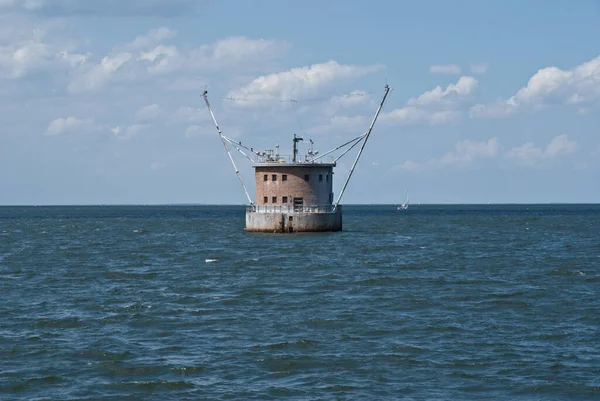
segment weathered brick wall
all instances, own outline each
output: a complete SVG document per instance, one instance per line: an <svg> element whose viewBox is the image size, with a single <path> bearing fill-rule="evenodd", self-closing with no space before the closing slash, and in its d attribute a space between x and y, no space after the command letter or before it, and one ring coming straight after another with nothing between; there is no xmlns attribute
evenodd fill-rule
<svg viewBox="0 0 600 401"><path fill-rule="evenodd" d="M256 196L256 204L261 205L265 204L270 205L276 204L281 206L284 195L288 197L288 205L293 205L293 198L304 198L304 205L320 205L331 204L330 197L333 187L333 167L314 164L305 166L289 165L255 166ZM283 181L282 174L287 174L287 181ZM309 180L305 181L304 175L309 174ZM277 197L277 202L273 204L273 197ZM324 178L319 182L319 174ZM268 198L266 203L263 201L265 196ZM276 181L273 180L273 175L276 175ZM267 174L267 181L263 178Z"/></svg>

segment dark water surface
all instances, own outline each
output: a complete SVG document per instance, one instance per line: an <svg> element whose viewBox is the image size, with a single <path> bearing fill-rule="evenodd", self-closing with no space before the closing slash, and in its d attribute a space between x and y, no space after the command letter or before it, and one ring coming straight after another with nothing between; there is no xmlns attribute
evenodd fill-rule
<svg viewBox="0 0 600 401"><path fill-rule="evenodd" d="M389 206L344 207L344 232L317 234L249 234L244 232L244 207L173 206L139 207L0 207L0 400L91 400L281 400L600 400L600 205L512 206L413 206L404 212Z"/></svg>

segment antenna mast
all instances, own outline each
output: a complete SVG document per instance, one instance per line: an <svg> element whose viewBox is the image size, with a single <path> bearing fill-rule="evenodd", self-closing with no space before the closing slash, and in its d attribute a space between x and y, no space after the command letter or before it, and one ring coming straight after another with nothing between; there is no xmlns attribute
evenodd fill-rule
<svg viewBox="0 0 600 401"><path fill-rule="evenodd" d="M301 137L297 137L295 133L294 135L293 142L293 163L296 163L297 157L297 151L298 153L297 146L297 142L301 141L304 139Z"/></svg>
<svg viewBox="0 0 600 401"><path fill-rule="evenodd" d="M207 94L207 90L205 90L202 95L205 101L216 128L225 148L241 184L245 194L250 204L253 205L254 203L251 199L242 178L236 165L233 159L224 137L214 115L208 100Z"/></svg>
<svg viewBox="0 0 600 401"><path fill-rule="evenodd" d="M345 183L336 202L334 206L334 210L336 210L348 184L359 159L367 142L381 110L389 93L390 89L389 85L385 84L385 93L367 132L365 135L363 142L355 160L350 170L349 174Z"/></svg>

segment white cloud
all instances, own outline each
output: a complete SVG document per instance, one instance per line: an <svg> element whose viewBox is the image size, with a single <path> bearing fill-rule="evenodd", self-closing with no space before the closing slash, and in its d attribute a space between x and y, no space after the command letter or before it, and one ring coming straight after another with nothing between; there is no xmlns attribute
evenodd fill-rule
<svg viewBox="0 0 600 401"><path fill-rule="evenodd" d="M492 138L486 141L479 142L468 140L463 140L455 144L454 149L438 158L433 158L423 163L408 161L401 165L394 167L393 170L413 171L423 169L442 168L451 166L468 167L476 166L478 162L485 160L506 160L515 162L519 165L530 166L536 165L543 161L548 161L562 157L576 152L578 148L578 144L574 141L569 140L568 135L559 135L551 140L545 148L535 147L533 143L529 142L504 152L497 138Z"/></svg>
<svg viewBox="0 0 600 401"><path fill-rule="evenodd" d="M193 69L212 70L242 65L248 62L263 62L268 59L283 54L289 46L287 42L279 40L251 39L244 36L236 36L219 40L213 44L206 44L190 52L189 58L190 62L190 67Z"/></svg>
<svg viewBox="0 0 600 401"><path fill-rule="evenodd" d="M47 29L43 28L33 28L29 31L23 28L9 25L0 37L0 78L18 79L23 77L50 64L55 55L56 49L46 42ZM4 16L0 21L2 23L10 24L10 20Z"/></svg>
<svg viewBox="0 0 600 401"><path fill-rule="evenodd" d="M424 93L418 97L410 99L407 104L411 106L425 106L442 103L453 103L466 97L472 94L472 92L476 89L478 82L475 78L467 76L461 76L456 84L449 84L444 90L439 86L430 91Z"/></svg>
<svg viewBox="0 0 600 401"><path fill-rule="evenodd" d="M403 163L404 164L392 168L392 170L394 170L415 171L421 168L422 166L417 163L411 161L407 161Z"/></svg>
<svg viewBox="0 0 600 401"><path fill-rule="evenodd" d="M316 94L320 90L340 83L349 81L380 70L385 67L380 65L364 66L342 65L334 61L329 61L324 63L303 67L293 68L289 70L256 78L248 85L237 90L229 92L228 96L235 99L240 99L234 104L242 106L253 106L265 104L262 100L283 101L294 100ZM272 107L272 103L268 106Z"/></svg>
<svg viewBox="0 0 600 401"><path fill-rule="evenodd" d="M68 88L70 92L75 93L87 92L97 90L114 79L116 73L132 58L132 53L124 52L113 55L108 55L102 58L99 63L92 66L80 75L76 77L76 79L70 83Z"/></svg>
<svg viewBox="0 0 600 401"><path fill-rule="evenodd" d="M450 64L448 65L434 65L429 68L429 72L432 73L436 74L453 75L458 75L462 72L460 66L454 64Z"/></svg>
<svg viewBox="0 0 600 401"><path fill-rule="evenodd" d="M469 167L473 165L478 161L489 159L494 159L499 157L502 148L497 138L492 138L487 141L477 142L469 140L464 140L455 144L453 151L447 153L439 158L434 158L422 164L411 161L407 161L403 164L394 168L395 170L414 171L426 168L435 168L453 166Z"/></svg>
<svg viewBox="0 0 600 401"><path fill-rule="evenodd" d="M533 143L529 142L519 147L511 149L507 154L507 158L515 160L522 165L533 166L544 160L556 158L573 153L577 150L578 144L574 141L569 140L567 135L563 134L553 138L546 148L535 147Z"/></svg>
<svg viewBox="0 0 600 401"><path fill-rule="evenodd" d="M149 128L151 126L147 124L135 124L127 126L117 126L110 129L111 133L116 137L120 139L130 139L136 136L143 131Z"/></svg>
<svg viewBox="0 0 600 401"><path fill-rule="evenodd" d="M147 69L149 73L167 73L178 69L182 66L183 61L179 52L175 46L168 46L160 45L149 51L141 53L139 60L151 62Z"/></svg>
<svg viewBox="0 0 600 401"><path fill-rule="evenodd" d="M476 74L485 74L489 68L489 63L485 62L481 62L479 63L475 63L470 65L470 69L471 73Z"/></svg>
<svg viewBox="0 0 600 401"><path fill-rule="evenodd" d="M58 118L52 121L49 125L46 131L45 135L60 135L68 132L72 132L77 130L81 128L85 123L84 121L75 117L70 116L65 118Z"/></svg>
<svg viewBox="0 0 600 401"><path fill-rule="evenodd" d="M501 117L509 115L525 110L535 110L558 105L575 105L580 106L593 103L600 99L600 55L594 59L566 71L555 67L549 67L538 70L529 80L527 86L523 87L513 96L506 100L487 105L479 104L474 106L471 111L472 117Z"/></svg>
<svg viewBox="0 0 600 401"><path fill-rule="evenodd" d="M160 28L150 30L146 35L141 35L136 37L132 43L132 47L137 48L149 48L157 45L161 43L166 40L170 39L176 36L176 32L167 27L158 27Z"/></svg>
<svg viewBox="0 0 600 401"><path fill-rule="evenodd" d="M476 142L468 140L464 140L457 143L453 152L448 153L438 160L440 164L468 164L478 159L488 159L497 157L501 148L497 138L492 138L485 142Z"/></svg>
<svg viewBox="0 0 600 401"><path fill-rule="evenodd" d="M418 97L409 99L406 106L381 114L382 121L392 124L400 124L404 125L417 124L429 124L434 125L443 124L460 120L463 114L463 109L469 105L472 101L474 92L478 85L478 81L472 77L464 76L459 78L456 84L450 84L444 89L438 86L432 90L425 92Z"/></svg>

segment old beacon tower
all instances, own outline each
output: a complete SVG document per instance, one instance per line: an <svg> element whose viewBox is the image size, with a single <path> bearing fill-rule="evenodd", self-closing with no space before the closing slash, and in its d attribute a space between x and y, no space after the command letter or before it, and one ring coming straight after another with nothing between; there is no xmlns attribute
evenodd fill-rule
<svg viewBox="0 0 600 401"><path fill-rule="evenodd" d="M299 155L297 143L305 139L294 135L291 156L280 155L278 144L275 150L257 151L231 139L222 134L211 108L205 91L203 95L209 111L249 202L246 211L246 231L257 232L295 232L338 231L342 230L342 207L339 203L390 90L386 84L383 98L367 132L321 155L313 150L312 139L306 155ZM333 170L338 160L350 150L360 144L360 149L337 199L334 203L333 180ZM237 167L231 155L228 144L232 146L252 163L255 173L256 196L254 202L250 197ZM342 154L336 158L328 155L345 148ZM248 152L254 153L254 158L248 157Z"/></svg>

